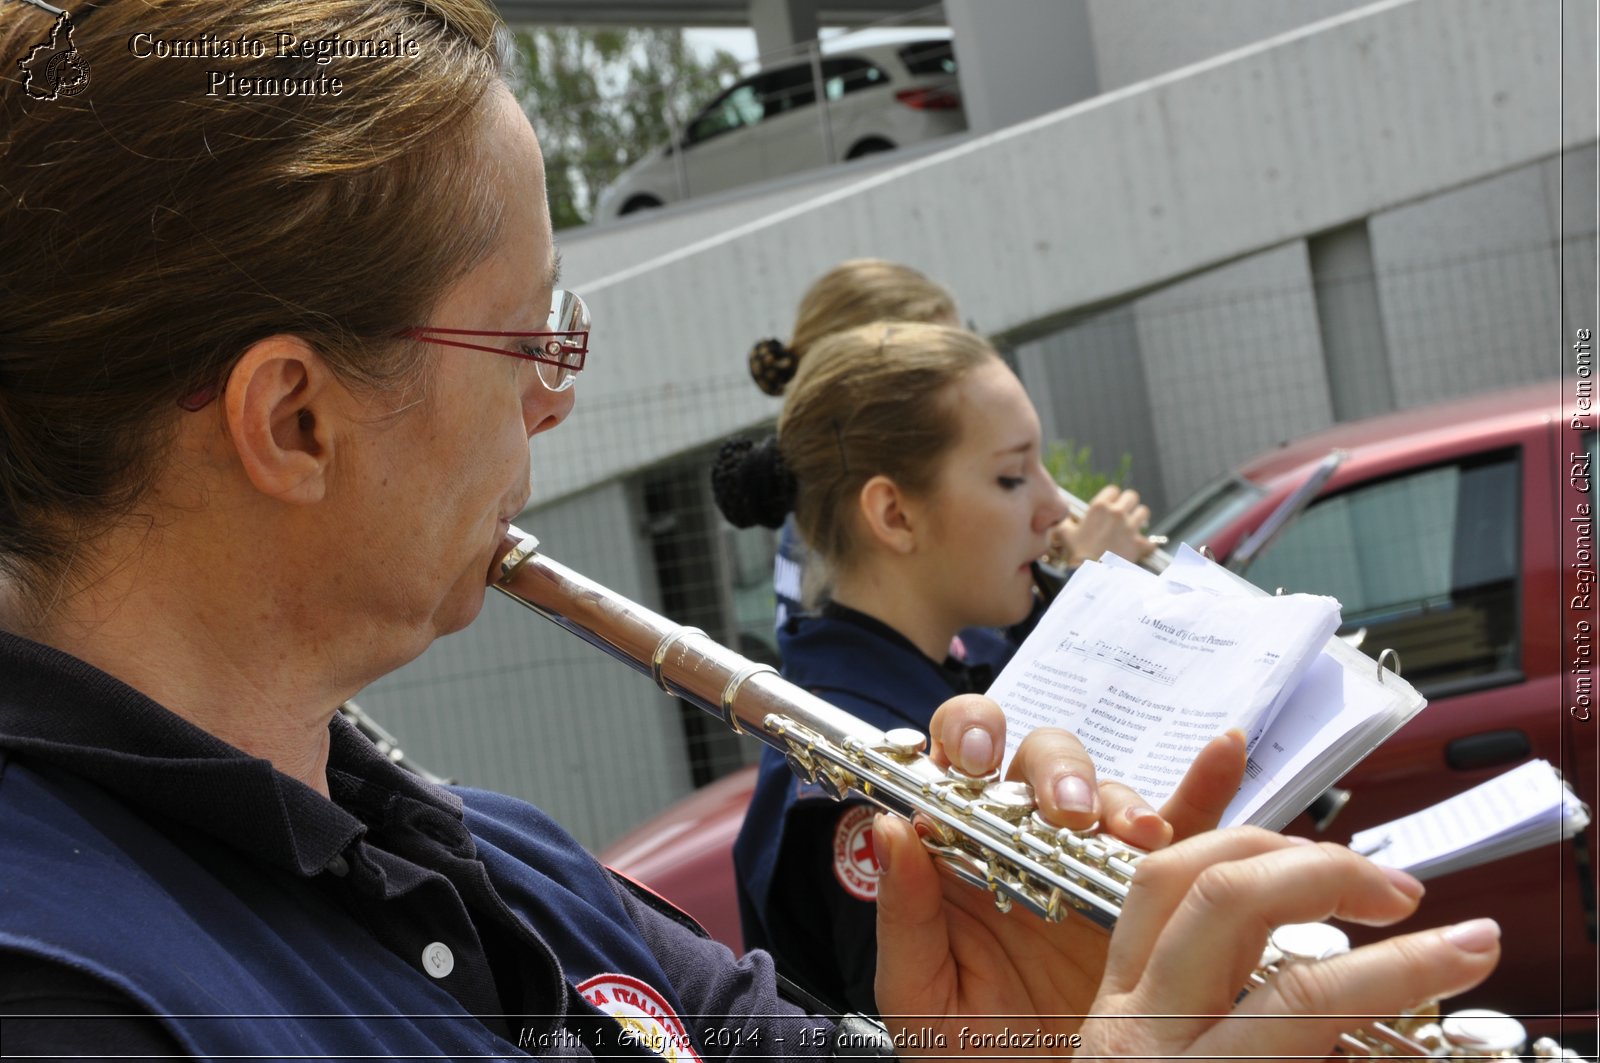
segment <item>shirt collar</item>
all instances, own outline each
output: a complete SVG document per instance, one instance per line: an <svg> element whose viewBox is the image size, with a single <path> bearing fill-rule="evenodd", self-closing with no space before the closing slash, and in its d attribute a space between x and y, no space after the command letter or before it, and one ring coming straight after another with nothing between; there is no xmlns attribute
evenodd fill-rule
<svg viewBox="0 0 1600 1063"><path fill-rule="evenodd" d="M906 636L881 620L830 599L821 606L821 613L826 617L861 627L922 657L939 670L952 686L953 693L982 693L993 683L994 669L988 664L969 664L948 654L942 662L933 662Z"/></svg>
<svg viewBox="0 0 1600 1063"><path fill-rule="evenodd" d="M455 795L431 785L387 760L350 724L336 714L330 725L329 777L333 800L176 715L134 688L70 655L0 630L0 746L28 760L89 779L128 804L239 845L248 843L255 857L305 876L319 872L368 828L356 811L381 806L380 794L421 799L460 820L461 803Z"/></svg>

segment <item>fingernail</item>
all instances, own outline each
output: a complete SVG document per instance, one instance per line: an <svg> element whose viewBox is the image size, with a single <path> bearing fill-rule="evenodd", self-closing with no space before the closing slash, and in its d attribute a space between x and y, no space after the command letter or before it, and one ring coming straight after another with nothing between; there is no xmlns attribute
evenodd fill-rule
<svg viewBox="0 0 1600 1063"><path fill-rule="evenodd" d="M1283 835L1284 839L1289 842L1298 845L1311 845L1316 843L1313 840L1302 836L1290 835Z"/></svg>
<svg viewBox="0 0 1600 1063"><path fill-rule="evenodd" d="M1130 824L1136 824L1141 821L1152 819L1160 820L1161 816L1152 809L1144 806L1131 806L1125 810L1125 817Z"/></svg>
<svg viewBox="0 0 1600 1063"><path fill-rule="evenodd" d="M1071 774L1061 776L1056 782L1054 788L1054 797L1059 808L1065 811L1082 812L1093 812L1093 793L1086 780Z"/></svg>
<svg viewBox="0 0 1600 1063"><path fill-rule="evenodd" d="M879 844L879 839L884 839L884 833L880 830L889 818L886 814L880 813L874 817L872 827L873 841L872 854L881 872L887 872L889 868L889 851L891 846L887 844Z"/></svg>
<svg viewBox="0 0 1600 1063"><path fill-rule="evenodd" d="M959 750L961 758L960 767L969 774L981 774L989 770L994 747L992 737L981 727L973 727L965 731L961 738Z"/></svg>
<svg viewBox="0 0 1600 1063"><path fill-rule="evenodd" d="M1480 918L1458 924L1445 930L1443 934L1444 938L1461 951L1471 953L1483 953L1491 951L1500 940L1501 932L1498 923L1490 918Z"/></svg>
<svg viewBox="0 0 1600 1063"><path fill-rule="evenodd" d="M1397 889L1413 900L1421 899L1425 891L1424 885L1417 878L1402 870L1389 867L1381 867L1382 872Z"/></svg>

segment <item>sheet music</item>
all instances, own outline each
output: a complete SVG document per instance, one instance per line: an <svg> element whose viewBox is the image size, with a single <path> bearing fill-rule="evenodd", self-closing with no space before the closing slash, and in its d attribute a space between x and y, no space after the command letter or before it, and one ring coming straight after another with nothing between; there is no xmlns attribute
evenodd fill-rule
<svg viewBox="0 0 1600 1063"><path fill-rule="evenodd" d="M1339 762L1329 752L1344 745L1351 734L1361 734L1384 722L1395 709L1395 695L1377 682L1375 666L1369 678L1344 666L1334 655L1335 649L1326 645L1275 715L1262 741L1251 748L1243 784L1222 818L1221 826L1264 822L1278 828L1299 812L1299 807L1285 814L1269 804L1282 793L1290 798L1279 807L1294 803L1296 784L1323 764ZM1254 595L1260 592L1183 545L1162 577L1173 582L1218 595ZM1334 775L1308 795L1309 801L1338 775Z"/></svg>
<svg viewBox="0 0 1600 1063"><path fill-rule="evenodd" d="M1557 842L1582 830L1589 822L1589 813L1547 760L1532 760L1480 785L1412 815L1355 834L1349 846L1378 863L1408 871L1421 878L1430 877Z"/></svg>
<svg viewBox="0 0 1600 1063"><path fill-rule="evenodd" d="M1121 779L1158 805L1171 793L1204 743L1235 726L1254 744L1338 623L1337 602L1320 596L1246 597L1200 592L1179 580L1156 577L1140 568L1109 561L1083 564L988 692L1008 713L1007 764L1022 738L1037 726L1058 726L1074 731L1094 758L1101 777Z"/></svg>

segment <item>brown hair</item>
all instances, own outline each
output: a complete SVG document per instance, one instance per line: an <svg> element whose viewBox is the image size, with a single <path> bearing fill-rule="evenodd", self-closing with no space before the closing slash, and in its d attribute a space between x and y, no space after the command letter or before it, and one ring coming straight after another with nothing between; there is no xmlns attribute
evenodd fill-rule
<svg viewBox="0 0 1600 1063"><path fill-rule="evenodd" d="M801 299L791 340L786 344L771 340L757 342L750 354L751 374L766 393L781 396L803 358L818 341L835 332L879 321L895 320L929 322L944 318L955 319L955 301L948 291L914 268L881 259L864 258L844 261L816 280Z"/></svg>
<svg viewBox="0 0 1600 1063"><path fill-rule="evenodd" d="M478 102L501 74L497 18L485 0L106 0L80 10L70 41L88 68L88 83L75 95L43 100L24 88L16 60L50 37L52 22L30 6L8 3L0 16L0 569L34 595L66 570L77 545L131 513L157 474L182 396L220 382L239 353L265 336L289 332L306 338L348 382L372 388L416 383L423 375L418 345L388 340L399 328L419 323L448 287L493 249L499 207L466 167L477 133ZM276 58L279 32L307 41L414 40L414 56ZM244 80L340 78L342 91L212 96L212 70ZM206 40L262 41L268 56L179 58L150 55L156 40L191 47Z"/></svg>
<svg viewBox="0 0 1600 1063"><path fill-rule="evenodd" d="M777 428L782 460L795 479L794 512L803 539L834 573L849 568L857 556L855 499L868 479L883 474L914 496L930 492L945 454L958 442L959 412L952 387L969 372L999 357L982 338L966 330L930 324L900 322L869 325L830 335L816 344L801 365L790 388Z"/></svg>

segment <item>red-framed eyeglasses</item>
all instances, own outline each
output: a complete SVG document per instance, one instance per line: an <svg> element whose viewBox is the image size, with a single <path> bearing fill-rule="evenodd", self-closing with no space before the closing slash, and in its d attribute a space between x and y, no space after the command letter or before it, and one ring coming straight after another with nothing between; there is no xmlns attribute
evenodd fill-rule
<svg viewBox="0 0 1600 1063"><path fill-rule="evenodd" d="M587 306L577 294L567 290L556 290L553 294L547 330L538 332L501 332L418 326L401 331L400 336L428 343L498 354L534 361L541 381L550 392L561 392L573 386L576 375L584 366L588 349L590 318ZM457 337L524 341L517 343L515 349L469 342Z"/></svg>
<svg viewBox="0 0 1600 1063"><path fill-rule="evenodd" d="M586 360L590 330L590 316L587 306L577 294L566 290L555 290L546 330L533 332L505 332L417 326L396 333L396 338L407 338L427 343L498 354L535 362L540 381L550 392L560 392L572 387ZM219 396L221 385L212 384L181 397L177 403L182 409L192 412L202 409ZM513 348L468 342L468 338L518 341Z"/></svg>

